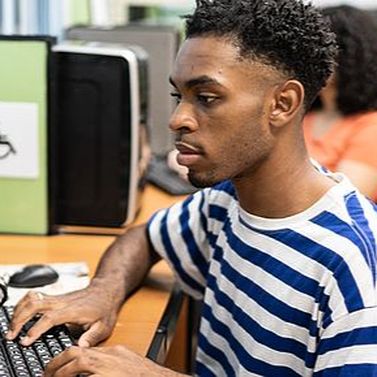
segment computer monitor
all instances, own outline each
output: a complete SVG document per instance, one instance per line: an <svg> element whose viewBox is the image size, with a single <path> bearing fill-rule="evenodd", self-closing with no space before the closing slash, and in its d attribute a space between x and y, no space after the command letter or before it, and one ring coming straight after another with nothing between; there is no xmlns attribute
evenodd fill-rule
<svg viewBox="0 0 377 377"><path fill-rule="evenodd" d="M138 210L141 190L143 186L142 149L145 138L145 120L147 116L147 64L146 55L137 47L84 42L58 44L54 48L57 83L56 89L58 105L55 112L58 144L57 153L57 185L57 223L64 226L63 230L81 231L81 227L121 227L133 221Z"/></svg>
<svg viewBox="0 0 377 377"><path fill-rule="evenodd" d="M150 112L150 140L152 152L156 156L163 157L174 148L174 141L173 136L168 127L170 115L174 109L175 104L170 95L171 90L168 78L172 71L175 58L179 47L180 39L180 33L177 27L161 25L137 24L131 24L112 28L87 27L81 26L71 28L66 31L66 38L70 39L96 41L128 43L141 46L149 55L149 66L150 88L149 94Z"/></svg>

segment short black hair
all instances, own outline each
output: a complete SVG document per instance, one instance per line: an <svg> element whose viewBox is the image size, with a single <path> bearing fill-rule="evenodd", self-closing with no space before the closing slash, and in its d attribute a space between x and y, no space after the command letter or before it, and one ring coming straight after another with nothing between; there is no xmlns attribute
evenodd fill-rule
<svg viewBox="0 0 377 377"><path fill-rule="evenodd" d="M323 9L323 14L329 18L331 26L337 37L337 41L339 48L339 53L337 61L338 65L336 69L337 105L340 112L345 115L355 114L372 110L377 110L377 85L376 81L377 73L377 22L371 13L351 6L338 6Z"/></svg>
<svg viewBox="0 0 377 377"><path fill-rule="evenodd" d="M193 14L186 17L186 38L202 36L230 37L239 48L241 57L250 57L272 66L285 74L290 78L299 80L305 88L305 108L309 108L319 91L324 85L332 72L337 51L335 36L331 31L328 23L317 9L310 4L305 4L300 0L196 0L196 8Z"/></svg>

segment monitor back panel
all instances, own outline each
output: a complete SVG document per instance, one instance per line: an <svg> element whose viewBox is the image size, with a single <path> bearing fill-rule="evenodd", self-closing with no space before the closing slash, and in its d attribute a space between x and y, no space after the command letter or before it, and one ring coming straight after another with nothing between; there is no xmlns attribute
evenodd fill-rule
<svg viewBox="0 0 377 377"><path fill-rule="evenodd" d="M150 117L149 121L150 133L150 142L153 153L158 156L164 156L174 148L173 136L168 126L170 116L175 106L175 104L170 95L169 75L171 74L180 39L178 30L174 27L170 26L162 26L133 24L109 29L79 27L75 27L67 30L66 39L73 39L108 42L127 43L138 45L145 49L149 56L149 80L150 84L149 97L149 101Z"/></svg>
<svg viewBox="0 0 377 377"><path fill-rule="evenodd" d="M57 110L58 164L58 199L57 212L59 224L72 225L117 227L123 224L126 219L129 205L131 158L131 105L130 68L128 62L122 57L72 52L62 52L56 51L57 75L57 97L59 105Z"/></svg>
<svg viewBox="0 0 377 377"><path fill-rule="evenodd" d="M53 98L54 78L51 60L51 49L54 39L47 37L12 37L0 36L0 45L0 164L0 232L36 234L47 234L53 232L55 187L54 176L56 170L54 166L54 129L51 116L51 109Z"/></svg>

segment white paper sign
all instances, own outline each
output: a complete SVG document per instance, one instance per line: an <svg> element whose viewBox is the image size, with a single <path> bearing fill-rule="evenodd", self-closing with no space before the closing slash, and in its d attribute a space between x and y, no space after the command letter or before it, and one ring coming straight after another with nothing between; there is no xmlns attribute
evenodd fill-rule
<svg viewBox="0 0 377 377"><path fill-rule="evenodd" d="M0 102L0 177L25 178L33 179L38 178L39 172L38 130L38 105L35 103Z"/></svg>

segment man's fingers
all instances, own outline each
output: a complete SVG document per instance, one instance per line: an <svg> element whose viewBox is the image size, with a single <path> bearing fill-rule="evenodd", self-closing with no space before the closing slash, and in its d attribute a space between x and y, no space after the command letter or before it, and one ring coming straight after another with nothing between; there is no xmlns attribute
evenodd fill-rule
<svg viewBox="0 0 377 377"><path fill-rule="evenodd" d="M28 331L25 337L23 337L21 341L22 345L27 346L31 344L39 338L44 333L53 327L65 323L69 323L77 320L76 316L71 316L76 313L71 313L69 309L66 308L61 310L49 310L42 314L40 318L36 322ZM80 346L85 347L93 346L103 340L110 335L110 331L103 323L98 321L94 324L80 337L79 344Z"/></svg>
<svg viewBox="0 0 377 377"><path fill-rule="evenodd" d="M14 339L19 333L25 323L31 319L37 314L42 312L48 308L48 297L39 292L30 292L16 305L13 316L10 323L10 330L7 335L7 339L10 340Z"/></svg>
<svg viewBox="0 0 377 377"><path fill-rule="evenodd" d="M46 332L54 326L62 324L67 318L64 311L55 310L57 311L48 311L42 314L40 318L36 322L28 331L25 337L21 338L21 345L28 346L38 339L42 334Z"/></svg>
<svg viewBox="0 0 377 377"><path fill-rule="evenodd" d="M81 336L78 341L78 345L81 347L89 347L97 345L100 342L107 338L110 334L110 332L106 326L101 322L96 322L84 333Z"/></svg>
<svg viewBox="0 0 377 377"><path fill-rule="evenodd" d="M45 377L53 376L57 376L57 371L61 370L65 368L70 363L79 355L79 351L78 347L73 346L68 349L52 359L48 364L45 371Z"/></svg>
<svg viewBox="0 0 377 377"><path fill-rule="evenodd" d="M51 360L47 367L45 371L45 377L60 377L75 376L80 373L95 373L96 366L99 361L98 354L95 349L85 349L73 346L68 349Z"/></svg>
<svg viewBox="0 0 377 377"><path fill-rule="evenodd" d="M80 365L77 359L76 359L69 362L62 366L57 371L50 373L52 374L47 374L46 371L44 376L65 377L75 377L80 374L80 375L84 375L87 376L89 372L87 368L83 365ZM92 376L91 372L89 376Z"/></svg>

